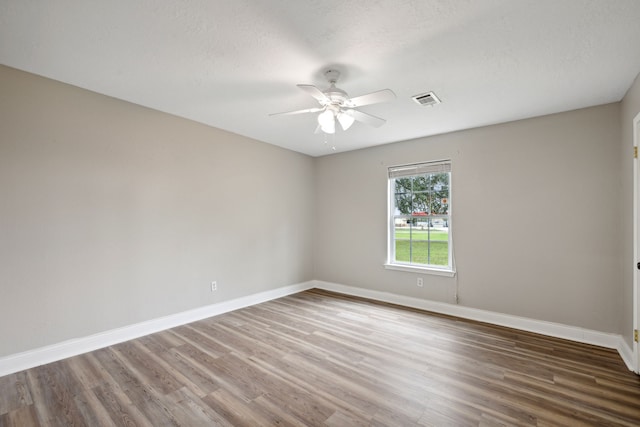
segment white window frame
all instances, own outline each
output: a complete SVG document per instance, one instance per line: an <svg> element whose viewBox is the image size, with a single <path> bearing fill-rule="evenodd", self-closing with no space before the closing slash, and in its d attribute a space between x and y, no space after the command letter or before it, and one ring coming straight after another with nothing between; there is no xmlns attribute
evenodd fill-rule
<svg viewBox="0 0 640 427"><path fill-rule="evenodd" d="M424 274L430 274L451 277L455 277L455 266L453 252L453 242L452 233L453 227L452 204L452 187L451 160L441 160L439 161L425 162L413 164L394 166L388 168L387 190L388 194L388 216L387 237L388 235L387 261L384 265L386 269L413 272ZM433 172L440 172L445 171L449 173L449 178L448 223L449 227L448 240L448 266L443 266L406 263L395 261L395 191L394 178L404 176L413 176Z"/></svg>

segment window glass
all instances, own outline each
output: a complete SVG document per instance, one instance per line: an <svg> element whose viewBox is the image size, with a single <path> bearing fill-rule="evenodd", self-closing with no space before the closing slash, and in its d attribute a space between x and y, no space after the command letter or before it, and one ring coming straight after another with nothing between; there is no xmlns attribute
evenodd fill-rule
<svg viewBox="0 0 640 427"><path fill-rule="evenodd" d="M394 193L389 196L392 203L389 235L391 240L389 259L390 264L451 269L451 232L450 209L451 198L450 191L450 162L435 162L403 166L389 169L390 182L389 189Z"/></svg>

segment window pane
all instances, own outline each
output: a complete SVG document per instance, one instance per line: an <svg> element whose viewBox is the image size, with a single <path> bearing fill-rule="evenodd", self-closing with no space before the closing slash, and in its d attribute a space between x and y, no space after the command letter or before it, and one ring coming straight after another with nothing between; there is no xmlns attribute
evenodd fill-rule
<svg viewBox="0 0 640 427"><path fill-rule="evenodd" d="M415 264L425 264L423 265L429 264L429 241L412 241L411 246L412 258L411 262Z"/></svg>
<svg viewBox="0 0 640 427"><path fill-rule="evenodd" d="M404 193L402 194L396 194L395 199L396 213L405 214L410 214L412 205L412 195L409 193Z"/></svg>
<svg viewBox="0 0 640 427"><path fill-rule="evenodd" d="M448 214L448 197L443 197L437 194L438 193L434 193L429 195L429 202L428 202L430 209L430 213L438 215L444 215Z"/></svg>
<svg viewBox="0 0 640 427"><path fill-rule="evenodd" d="M428 190L428 179L427 175L418 175L420 176L415 176L413 180L413 191L416 192L424 191Z"/></svg>
<svg viewBox="0 0 640 427"><path fill-rule="evenodd" d="M430 230L429 237L430 235L429 248L429 264L443 266L447 266L449 262L448 245L449 235L448 222L448 218L433 218L430 222Z"/></svg>
<svg viewBox="0 0 640 427"><path fill-rule="evenodd" d="M446 266L448 265L448 241L435 241L433 240L429 242L429 264L433 265Z"/></svg>
<svg viewBox="0 0 640 427"><path fill-rule="evenodd" d="M410 225L411 219L403 218L395 218L394 221L395 261L410 263L410 248L411 230Z"/></svg>
<svg viewBox="0 0 640 427"><path fill-rule="evenodd" d="M395 179L395 193L406 193L411 191L412 183L412 182L411 178L399 178Z"/></svg>
<svg viewBox="0 0 640 427"><path fill-rule="evenodd" d="M429 204L431 208L431 212L435 214L448 214L449 182L449 175L444 173L440 174L432 174L430 177L430 182L432 190L430 197Z"/></svg>
<svg viewBox="0 0 640 427"><path fill-rule="evenodd" d="M428 234L429 220L427 216L421 217L413 218L412 225L412 240L421 240L425 241L429 239Z"/></svg>
<svg viewBox="0 0 640 427"><path fill-rule="evenodd" d="M429 195L428 193L414 193L413 197L412 214L415 215L419 215L421 214L426 215L430 213L430 210L428 205Z"/></svg>
<svg viewBox="0 0 640 427"><path fill-rule="evenodd" d="M410 240L396 240L395 245L395 262L411 263L410 252Z"/></svg>
<svg viewBox="0 0 640 427"><path fill-rule="evenodd" d="M430 234L431 240L448 241L448 217L438 217L436 218L432 218L430 222Z"/></svg>
<svg viewBox="0 0 640 427"><path fill-rule="evenodd" d="M395 221L394 236L396 240L409 240L411 237L410 220L403 218L396 218Z"/></svg>

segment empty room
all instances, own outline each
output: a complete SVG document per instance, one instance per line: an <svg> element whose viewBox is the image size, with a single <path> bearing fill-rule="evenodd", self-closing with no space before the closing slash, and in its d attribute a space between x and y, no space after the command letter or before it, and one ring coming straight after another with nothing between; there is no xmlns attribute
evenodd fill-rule
<svg viewBox="0 0 640 427"><path fill-rule="evenodd" d="M231 1L161 1L0 0L0 426L640 426L640 226L640 177L637 148L640 143L640 0L615 0Z"/></svg>

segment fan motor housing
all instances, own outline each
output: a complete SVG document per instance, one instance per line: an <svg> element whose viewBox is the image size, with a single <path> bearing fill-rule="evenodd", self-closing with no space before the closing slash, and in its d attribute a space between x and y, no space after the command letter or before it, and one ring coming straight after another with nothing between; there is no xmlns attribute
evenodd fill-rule
<svg viewBox="0 0 640 427"><path fill-rule="evenodd" d="M330 88L323 92L331 101L332 104L342 105L348 97L347 93L343 90L338 88L333 84Z"/></svg>

